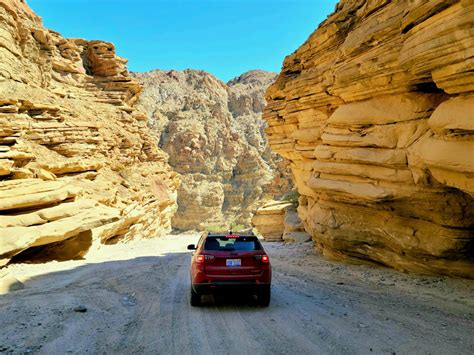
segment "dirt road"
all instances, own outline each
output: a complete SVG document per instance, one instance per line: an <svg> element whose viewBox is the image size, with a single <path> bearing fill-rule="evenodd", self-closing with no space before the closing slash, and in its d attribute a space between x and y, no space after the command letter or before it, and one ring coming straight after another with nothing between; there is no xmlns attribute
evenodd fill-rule
<svg viewBox="0 0 474 355"><path fill-rule="evenodd" d="M270 308L259 308L250 297L218 300L207 296L204 307L192 308L189 304L189 281L188 270L190 258L185 246L196 240L197 236L171 236L157 240L136 242L132 244L103 247L83 261L37 265L12 265L8 271L25 282L25 289L0 296L0 352L52 354L74 353L105 354L317 354L474 354L474 281L404 274L389 269L347 265L327 261L312 252L310 244L296 245L266 244L275 271Z"/></svg>

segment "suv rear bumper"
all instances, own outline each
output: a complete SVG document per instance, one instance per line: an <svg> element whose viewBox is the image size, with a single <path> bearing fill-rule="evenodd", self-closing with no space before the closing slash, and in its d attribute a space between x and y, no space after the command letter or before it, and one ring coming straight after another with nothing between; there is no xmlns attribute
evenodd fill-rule
<svg viewBox="0 0 474 355"><path fill-rule="evenodd" d="M258 283L254 281L215 281L208 283L202 283L198 284L194 283L191 285L195 293L202 294L209 294L218 291L224 291L228 290L241 291L257 292L262 289L267 288L272 284L268 283Z"/></svg>

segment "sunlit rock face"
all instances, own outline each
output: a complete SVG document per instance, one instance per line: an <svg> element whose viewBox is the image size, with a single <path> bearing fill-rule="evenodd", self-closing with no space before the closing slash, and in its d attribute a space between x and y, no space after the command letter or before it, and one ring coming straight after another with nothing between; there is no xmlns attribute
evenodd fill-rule
<svg viewBox="0 0 474 355"><path fill-rule="evenodd" d="M201 229L207 226L228 226L230 222L250 226L250 219L256 208L265 200L277 195L282 195L291 189L290 175L287 162L278 157L270 151L264 134L265 122L260 118L265 104L264 91L276 79L276 74L260 71L252 71L244 74L226 84L208 73L194 70L178 71L155 71L134 74L135 78L144 85L139 105L151 118L150 126L159 141L160 147L168 153L170 165L181 175L182 183L178 193L178 210L173 220L173 226L178 229Z"/></svg>
<svg viewBox="0 0 474 355"><path fill-rule="evenodd" d="M252 224L257 232L263 237L265 241L274 241L292 243L298 243L310 241L310 236L304 231L304 227L296 211L294 204L288 201L270 201L258 209L252 219Z"/></svg>
<svg viewBox="0 0 474 355"><path fill-rule="evenodd" d="M300 198L299 215L318 248L323 254L336 259L366 260L410 271L447 274L474 278L474 29L474 3L470 1L358 1L340 1L335 11L308 39L303 45L285 59L282 72L266 94L268 105L263 115L269 124L267 131L269 143L274 151L290 160Z"/></svg>
<svg viewBox="0 0 474 355"><path fill-rule="evenodd" d="M0 265L7 263L12 257L25 261L29 258L62 260L82 257L93 242L110 242L137 237L152 237L168 232L171 228L171 218L176 209L176 191L180 181L167 163L167 155L158 148L147 126L147 116L133 107L142 88L128 73L125 60L116 56L113 43L64 38L56 32L44 28L40 20L22 0L1 0L0 8Z"/></svg>

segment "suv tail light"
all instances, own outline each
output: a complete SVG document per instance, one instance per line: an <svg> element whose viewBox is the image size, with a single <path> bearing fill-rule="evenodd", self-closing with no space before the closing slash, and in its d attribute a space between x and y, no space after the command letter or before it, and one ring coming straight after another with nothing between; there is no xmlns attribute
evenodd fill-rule
<svg viewBox="0 0 474 355"><path fill-rule="evenodd" d="M269 259L268 255L264 254L265 255L255 255L254 258L256 260L261 261L261 262L266 264L269 263Z"/></svg>
<svg viewBox="0 0 474 355"><path fill-rule="evenodd" d="M205 255L201 254L196 256L196 263L201 264L205 262L206 261L211 261L215 259L216 258L212 255Z"/></svg>

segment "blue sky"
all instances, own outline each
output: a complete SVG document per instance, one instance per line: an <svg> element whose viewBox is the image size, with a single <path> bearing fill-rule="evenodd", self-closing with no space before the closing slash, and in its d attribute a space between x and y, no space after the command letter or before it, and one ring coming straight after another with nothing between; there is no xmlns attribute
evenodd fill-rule
<svg viewBox="0 0 474 355"><path fill-rule="evenodd" d="M278 72L285 56L297 49L326 17L334 10L337 0L26 0L35 12L43 18L45 26L59 32L66 37L77 37L110 41L116 45L118 55L129 59L129 70L134 71L146 71L154 69L200 69L205 70L226 81L250 69L261 69Z"/></svg>

